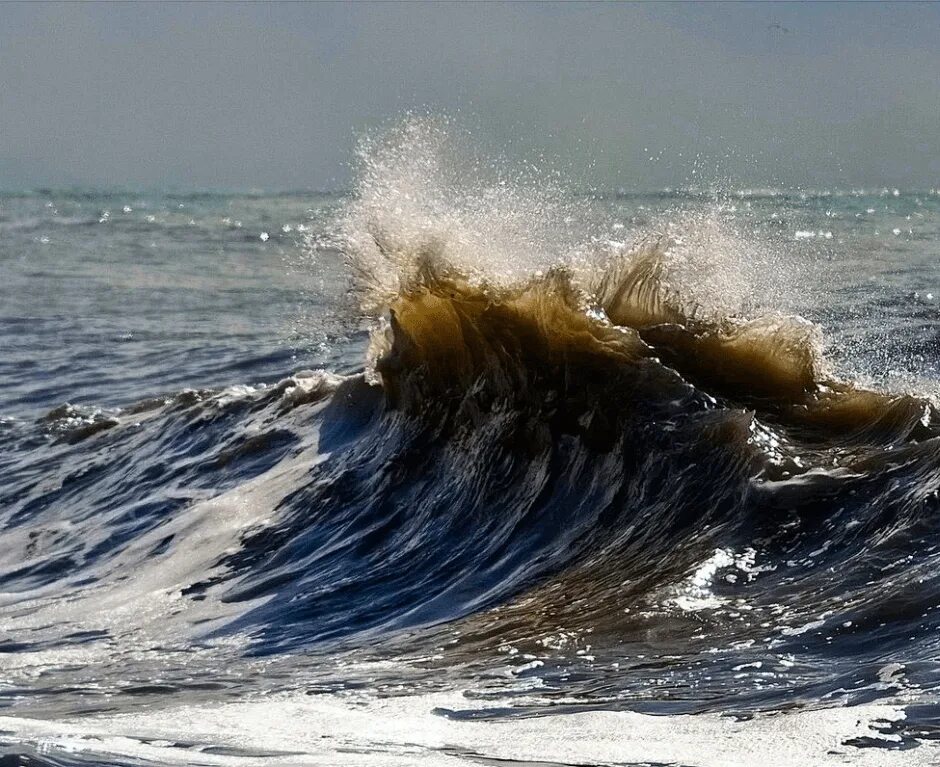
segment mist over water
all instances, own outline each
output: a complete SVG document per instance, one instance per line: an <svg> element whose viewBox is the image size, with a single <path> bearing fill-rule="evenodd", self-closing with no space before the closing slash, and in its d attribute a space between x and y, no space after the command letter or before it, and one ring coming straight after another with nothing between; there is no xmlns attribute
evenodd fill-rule
<svg viewBox="0 0 940 767"><path fill-rule="evenodd" d="M0 750L19 764L445 764L458 762L688 764L933 764L936 760L937 513L940 461L935 395L940 197L936 190L688 190L631 194L570 189L558 172L504 161L451 121L422 116L361 142L354 190L343 195L263 195L32 191L1 197L0 436Z"/></svg>

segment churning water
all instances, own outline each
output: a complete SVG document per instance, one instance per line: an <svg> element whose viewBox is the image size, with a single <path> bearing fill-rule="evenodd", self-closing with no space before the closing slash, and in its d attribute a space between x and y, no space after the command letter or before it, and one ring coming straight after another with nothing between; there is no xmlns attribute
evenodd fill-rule
<svg viewBox="0 0 940 767"><path fill-rule="evenodd" d="M936 764L940 641L940 423L936 406L940 288L940 195L934 190L829 190L800 194L763 190L579 194L532 174L512 174L467 149L441 126L417 121L362 146L357 187L348 196L37 191L0 197L0 763L13 765L486 764Z"/></svg>

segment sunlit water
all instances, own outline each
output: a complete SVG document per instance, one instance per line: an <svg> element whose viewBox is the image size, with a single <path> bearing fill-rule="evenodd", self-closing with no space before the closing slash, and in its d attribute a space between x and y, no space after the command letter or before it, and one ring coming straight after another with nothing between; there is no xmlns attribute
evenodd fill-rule
<svg viewBox="0 0 940 767"><path fill-rule="evenodd" d="M937 528L940 452L932 432L887 431L805 449L802 460L833 460L793 479L762 479L732 447L702 448L711 392L692 392L659 433L630 421L635 455L559 436L551 449L512 443L481 415L471 430L396 410L366 367L372 319L355 305L342 232L357 196L50 191L0 196L0 747L12 764L245 764L576 763L749 764L773 756L775 764L934 764L939 597ZM790 194L757 191L569 195L568 201L603 247L625 247L655 231L732 260L709 273L710 291L732 295L734 312L799 314L819 325L832 374L878 391L930 398L937 389L940 291L940 194L879 188ZM747 443L773 455L788 432L769 427ZM866 470L852 460L875 444L892 455ZM728 415L761 409L719 398Z"/></svg>

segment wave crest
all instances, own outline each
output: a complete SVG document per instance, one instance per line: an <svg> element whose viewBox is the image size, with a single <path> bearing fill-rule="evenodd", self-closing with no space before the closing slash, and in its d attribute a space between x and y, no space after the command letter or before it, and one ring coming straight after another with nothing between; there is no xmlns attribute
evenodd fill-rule
<svg viewBox="0 0 940 767"><path fill-rule="evenodd" d="M591 218L577 198L524 173L519 178L467 151L445 123L415 119L380 141L366 142L361 153L360 187L338 219L338 239L351 269L353 290L366 314L375 320L369 367L370 376L384 385L392 402L427 408L435 396L462 397L473 391L516 402L557 385L545 383L555 376L567 391L573 382L617 367L619 385L635 390L626 380L646 376L651 366L659 366L655 378L666 394L676 374L705 394L785 423L851 432L894 421L886 415L899 407L918 418L903 418L905 435L934 411L920 398L868 392L836 377L823 352L823 333L816 324L766 299L768 294L783 293L794 268L756 238L727 227L718 216L678 212L652 228L611 240L611 221ZM621 392L614 406L623 406L629 395ZM641 401L654 399L654 392L644 392Z"/></svg>

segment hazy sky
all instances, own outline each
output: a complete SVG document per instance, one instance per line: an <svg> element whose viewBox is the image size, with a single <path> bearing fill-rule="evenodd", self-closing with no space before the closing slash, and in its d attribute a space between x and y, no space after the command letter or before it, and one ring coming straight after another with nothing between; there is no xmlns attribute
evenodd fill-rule
<svg viewBox="0 0 940 767"><path fill-rule="evenodd" d="M56 185L282 188L345 188L355 136L414 108L455 114L493 144L524 155L542 150L570 169L581 183L638 188L678 185L715 173L742 184L940 186L940 4L506 4L147 4L0 4L0 187Z"/></svg>

